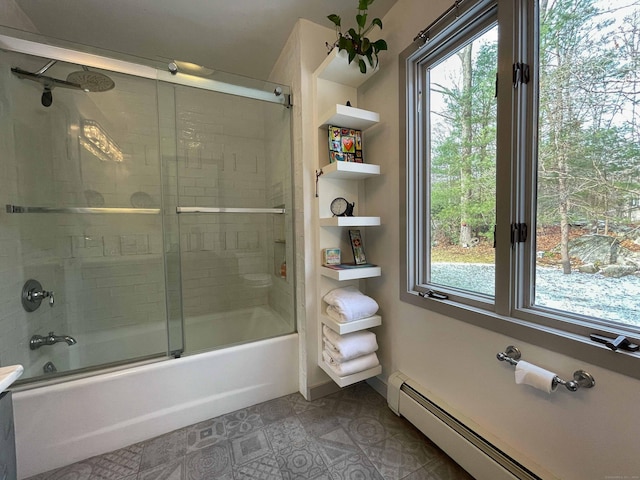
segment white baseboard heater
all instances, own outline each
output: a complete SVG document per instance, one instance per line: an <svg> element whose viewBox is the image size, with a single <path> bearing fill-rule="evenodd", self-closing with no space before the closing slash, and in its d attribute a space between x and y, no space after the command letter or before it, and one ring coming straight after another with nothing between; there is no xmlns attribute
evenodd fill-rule
<svg viewBox="0 0 640 480"><path fill-rule="evenodd" d="M394 413L407 419L477 480L543 480L520 463L475 432L451 414L428 398L426 390L400 372L396 372L389 377L387 399L389 406Z"/></svg>

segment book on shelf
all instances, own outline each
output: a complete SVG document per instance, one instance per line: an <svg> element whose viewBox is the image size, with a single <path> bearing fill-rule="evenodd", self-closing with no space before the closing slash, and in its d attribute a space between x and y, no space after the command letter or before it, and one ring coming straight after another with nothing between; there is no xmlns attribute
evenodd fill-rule
<svg viewBox="0 0 640 480"><path fill-rule="evenodd" d="M367 264L362 240L360 230L356 229L357 230L349 230L349 236L354 258L354 263L358 265L363 265Z"/></svg>
<svg viewBox="0 0 640 480"><path fill-rule="evenodd" d="M324 267L336 270L342 270L360 268L377 267L377 265L369 263L360 264L350 263L341 263L343 264L331 265L324 265Z"/></svg>
<svg viewBox="0 0 640 480"><path fill-rule="evenodd" d="M330 163L341 161L363 163L362 144L362 132L359 130L335 126L329 126L328 130L329 134L329 145Z"/></svg>
<svg viewBox="0 0 640 480"><path fill-rule="evenodd" d="M341 252L339 248L326 248L322 250L322 264L326 266L327 265L337 265L341 263Z"/></svg>

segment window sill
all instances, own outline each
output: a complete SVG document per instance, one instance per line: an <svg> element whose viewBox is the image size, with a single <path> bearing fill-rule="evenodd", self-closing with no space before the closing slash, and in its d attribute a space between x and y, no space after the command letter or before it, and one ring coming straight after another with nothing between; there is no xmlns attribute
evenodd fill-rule
<svg viewBox="0 0 640 480"><path fill-rule="evenodd" d="M576 334L512 317L504 316L488 311L447 300L420 297L416 292L401 292L400 301L479 327L583 361L596 366L601 367L640 380L640 352L613 351L604 345L593 341L587 336Z"/></svg>

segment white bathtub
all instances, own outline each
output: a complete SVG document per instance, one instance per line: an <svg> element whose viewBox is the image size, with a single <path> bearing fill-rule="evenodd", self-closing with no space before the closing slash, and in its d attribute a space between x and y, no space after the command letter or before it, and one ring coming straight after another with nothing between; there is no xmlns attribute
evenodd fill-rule
<svg viewBox="0 0 640 480"><path fill-rule="evenodd" d="M96 455L111 451L176 429L258 403L298 391L298 334L283 336L209 352L155 363L30 390L13 392L18 470L18 478L22 479Z"/></svg>
<svg viewBox="0 0 640 480"><path fill-rule="evenodd" d="M190 354L222 347L290 333L293 329L293 325L270 308L265 306L252 307L214 314L210 314L185 318L185 353Z"/></svg>
<svg viewBox="0 0 640 480"><path fill-rule="evenodd" d="M78 344L69 346L63 342L54 345L41 347L39 351L43 354L31 365L24 365L25 369L22 379L33 378L40 380L50 380L55 378L43 374L43 366L48 362L52 362L59 372L110 364L128 359L138 360L166 356L167 344L167 331L166 320L156 323L126 326L107 330L73 335ZM185 318L185 355L193 354L287 334L293 330L293 325L265 305L230 311Z"/></svg>
<svg viewBox="0 0 640 480"><path fill-rule="evenodd" d="M25 365L25 372L22 379L52 380L48 375L43 375L43 367L48 362L52 362L58 372L66 372L84 368L105 365L129 359L139 359L166 356L167 344L166 321L152 324L121 327L108 331L98 331L71 335L77 340L77 344L70 346L63 342L40 347L38 360L30 365Z"/></svg>

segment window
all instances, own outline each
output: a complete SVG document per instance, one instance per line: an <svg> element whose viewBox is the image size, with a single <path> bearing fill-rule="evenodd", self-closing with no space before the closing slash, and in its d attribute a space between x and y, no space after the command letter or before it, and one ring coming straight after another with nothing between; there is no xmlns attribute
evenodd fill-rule
<svg viewBox="0 0 640 480"><path fill-rule="evenodd" d="M495 274L493 242L495 220L496 152L496 112L495 81L497 69L497 27L493 26L459 46L446 51L443 59L430 59L425 65L426 92L424 114L429 140L425 146L428 177L426 192L429 218L428 239L427 282L437 286L451 287L490 298L495 294Z"/></svg>
<svg viewBox="0 0 640 480"><path fill-rule="evenodd" d="M406 162L402 233L407 249L402 266L407 283L401 290L403 300L503 332L542 331L571 340L588 338L591 333L615 337L626 334L633 343L640 338L640 76L640 1L569 0L542 2L472 0L459 3L423 33L423 39L403 53L401 62L405 79L404 139L402 158Z"/></svg>
<svg viewBox="0 0 640 480"><path fill-rule="evenodd" d="M597 318L611 322L640 326L640 241L640 212L634 203L640 189L640 51L640 5L636 2L622 1L612 2L574 0L559 2L543 2L540 12L539 87L537 164L535 294L530 302L533 306Z"/></svg>

